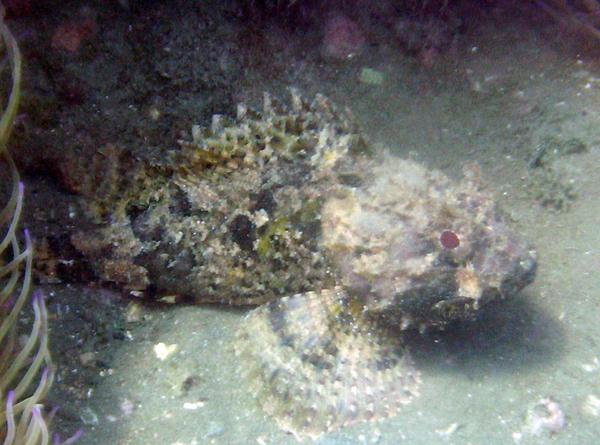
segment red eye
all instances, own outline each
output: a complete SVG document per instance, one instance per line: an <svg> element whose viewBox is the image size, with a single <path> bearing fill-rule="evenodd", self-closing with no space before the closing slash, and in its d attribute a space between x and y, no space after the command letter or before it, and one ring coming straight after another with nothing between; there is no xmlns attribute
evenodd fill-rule
<svg viewBox="0 0 600 445"><path fill-rule="evenodd" d="M460 243L460 240L456 233L450 230L444 230L440 236L440 242L444 248L449 249L454 249L458 247Z"/></svg>

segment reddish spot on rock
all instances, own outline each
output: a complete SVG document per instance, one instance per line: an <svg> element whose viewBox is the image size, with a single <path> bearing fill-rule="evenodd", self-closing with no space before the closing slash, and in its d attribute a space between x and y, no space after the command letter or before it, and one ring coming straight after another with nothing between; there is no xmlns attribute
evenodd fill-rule
<svg viewBox="0 0 600 445"><path fill-rule="evenodd" d="M323 56L332 59L342 60L350 58L361 53L365 44L365 38L363 33L358 25L354 21L343 15L337 15L326 22L324 26L324 31L322 51Z"/></svg>
<svg viewBox="0 0 600 445"><path fill-rule="evenodd" d="M460 244L460 240L457 234L450 230L444 230L440 236L440 242L444 248L449 249L453 249L457 248Z"/></svg>
<svg viewBox="0 0 600 445"><path fill-rule="evenodd" d="M97 24L92 18L86 18L79 21L68 21L59 26L54 32L52 36L52 45L54 48L64 50L71 53L77 53L82 43L97 33Z"/></svg>

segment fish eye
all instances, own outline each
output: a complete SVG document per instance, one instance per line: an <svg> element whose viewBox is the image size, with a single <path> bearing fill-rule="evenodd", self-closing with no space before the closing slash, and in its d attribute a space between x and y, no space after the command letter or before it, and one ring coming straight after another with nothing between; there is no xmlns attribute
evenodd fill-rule
<svg viewBox="0 0 600 445"><path fill-rule="evenodd" d="M454 231L450 230L445 230L441 232L439 239L441 245L446 249L453 249L457 248L460 244L460 240L458 236Z"/></svg>

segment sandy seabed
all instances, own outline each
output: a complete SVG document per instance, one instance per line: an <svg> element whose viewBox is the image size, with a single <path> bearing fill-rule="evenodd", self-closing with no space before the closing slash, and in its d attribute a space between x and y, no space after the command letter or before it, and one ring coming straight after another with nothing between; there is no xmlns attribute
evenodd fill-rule
<svg viewBox="0 0 600 445"><path fill-rule="evenodd" d="M375 424L356 425L318 439L319 445L366 444L594 444L600 436L600 273L600 66L597 57L576 51L577 38L543 18L531 25L525 18L489 16L460 36L460 42L427 67L391 45L375 46L356 59L325 66L317 49L301 52L290 48L290 70L271 76L265 64L254 67L241 98L257 98L264 89L279 92L291 82L310 94L319 91L351 109L372 141L385 145L400 156L409 156L458 178L465 163L478 162L483 177L519 229L534 243L540 255L537 280L520 295L487 309L477 322L410 339L410 347L423 374L422 395L398 416ZM109 290L61 284L44 286L53 316L52 337L59 374L49 402L62 407L53 424L60 432L83 427L86 433L78 444L294 444L297 440L281 431L259 409L238 377L231 341L245 310L213 307L165 306L136 306ZM378 85L359 81L365 67L382 74ZM42 179L31 177L27 186L39 196L49 194ZM543 150L550 168L545 172L531 163ZM302 48L302 37L296 35L292 46ZM157 351L173 352L162 361ZM562 149L577 143L581 150Z"/></svg>

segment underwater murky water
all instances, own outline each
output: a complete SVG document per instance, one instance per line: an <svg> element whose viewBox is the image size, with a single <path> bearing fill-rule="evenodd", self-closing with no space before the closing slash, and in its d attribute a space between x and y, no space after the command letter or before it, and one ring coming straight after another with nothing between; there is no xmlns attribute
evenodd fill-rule
<svg viewBox="0 0 600 445"><path fill-rule="evenodd" d="M387 40L389 28L361 30L365 23L341 10L339 19L326 30L292 31L269 19L265 28L247 35L248 28L216 7L213 17L209 6L181 6L181 12L156 2L126 11L113 4L107 13L97 2L82 6L74 2L44 19L15 19L14 25L22 36L25 55L40 37L27 36L36 20L49 21L35 32L44 35L70 19L88 28L80 36L86 43L72 51L56 38L55 46L64 46L51 71L68 94L72 109L52 118L64 138L78 139L75 145L133 144L146 139L153 151L162 139L189 129L197 112L202 125L211 113L232 113L233 104L244 99L254 104L265 89L279 95L290 84L310 95L319 91L352 111L370 140L458 179L464 166L475 161L481 166L482 177L519 231L537 247L539 263L536 281L511 300L492 303L475 322L455 324L443 332L412 333L407 341L422 378L421 395L390 419L351 426L318 438L317 444L521 444L594 444L600 435L600 351L596 339L599 335L600 243L600 92L598 56L573 50L577 37L560 30L544 14L519 17L503 6L476 16L451 42L434 50L401 48ZM105 289L60 284L40 286L48 292L58 376L50 402L62 407L52 426L64 433L82 425L86 433L78 444L297 444L260 410L241 378L231 342L248 309L177 305L145 306ZM53 196L44 179L30 178L32 208L44 207L35 198ZM154 62L152 73L162 73L162 80L140 78L143 69L123 69L130 50L133 64ZM182 12L188 7L205 18L197 25ZM75 87L68 87L75 78L86 82L80 101ZM104 119L124 125L103 131ZM156 27L148 39L163 39L149 43L140 34ZM58 212L69 208L69 198L63 196ZM84 126L95 101L99 111ZM273 48L282 50L269 62L267 55ZM120 81L107 74L118 71Z"/></svg>

